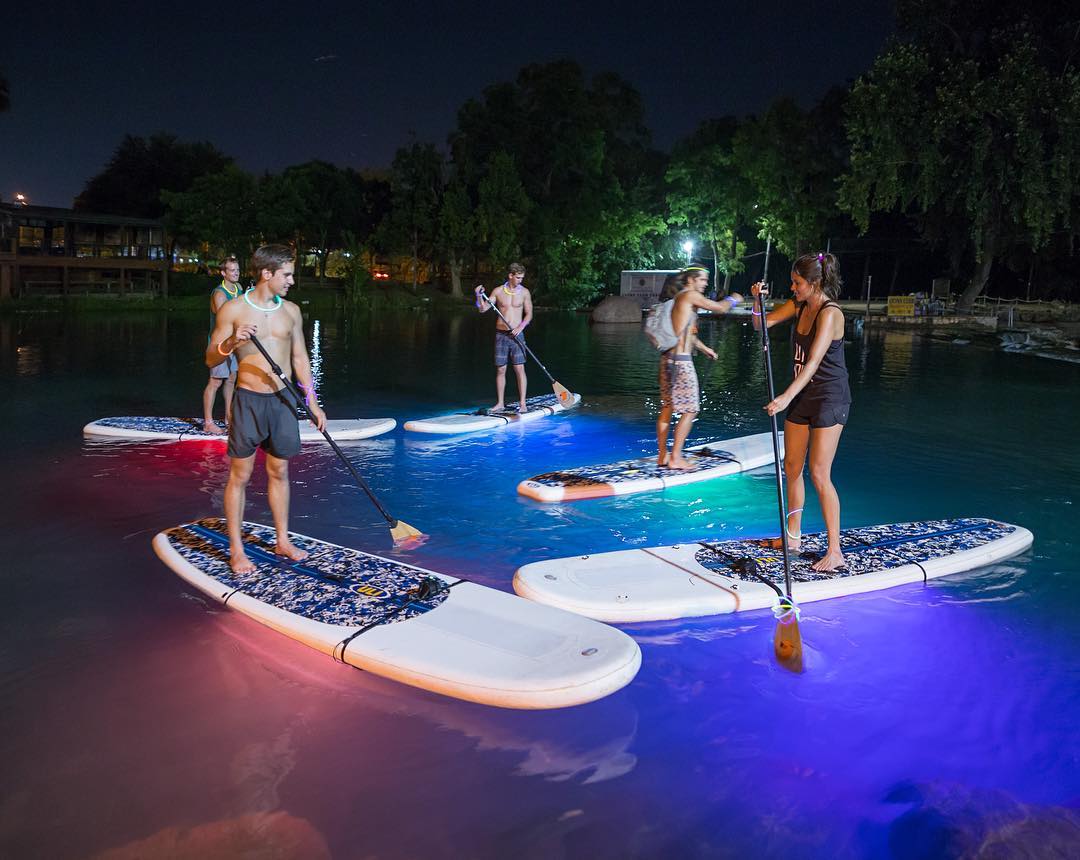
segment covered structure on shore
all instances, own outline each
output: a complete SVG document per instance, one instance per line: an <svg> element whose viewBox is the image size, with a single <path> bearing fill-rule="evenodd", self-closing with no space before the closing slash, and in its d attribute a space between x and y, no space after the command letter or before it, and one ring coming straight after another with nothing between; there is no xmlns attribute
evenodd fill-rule
<svg viewBox="0 0 1080 860"><path fill-rule="evenodd" d="M161 220L90 213L62 208L0 203L0 300L38 296L61 297L73 295L167 295L169 270L171 263L164 224Z"/></svg>

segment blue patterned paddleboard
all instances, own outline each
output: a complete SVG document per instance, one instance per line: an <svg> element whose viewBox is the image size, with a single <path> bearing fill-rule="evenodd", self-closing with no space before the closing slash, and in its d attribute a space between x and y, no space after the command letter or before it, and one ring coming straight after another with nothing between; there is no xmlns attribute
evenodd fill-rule
<svg viewBox="0 0 1080 860"><path fill-rule="evenodd" d="M518 483L518 493L542 502L568 501L662 490L671 487L727 476L773 463L774 455L771 432L689 447L684 452L692 467L686 470L675 470L659 466L655 455L600 465L578 467L541 474ZM783 456L783 434L779 433L780 451Z"/></svg>
<svg viewBox="0 0 1080 860"><path fill-rule="evenodd" d="M199 441L228 439L226 435L206 433L202 428L202 420L171 417L126 416L99 419L86 425L82 431L88 436L121 440ZM368 438L388 432L396 427L396 421L391 418L378 419L340 419L327 421L326 429L337 442ZM324 436L306 419L300 423L301 441L324 441Z"/></svg>
<svg viewBox="0 0 1080 860"><path fill-rule="evenodd" d="M415 419L405 422L404 429L413 432L437 434L448 434L472 432L500 427L515 423L526 423L558 413L577 406L581 399L580 395L574 393L572 402L565 406L554 393L526 399L527 412L522 413L514 406L498 411L486 409L442 415L424 419Z"/></svg>
<svg viewBox="0 0 1080 860"><path fill-rule="evenodd" d="M658 548L628 550L538 562L519 568L514 579L514 590L522 596L608 622L655 620L725 613L773 606L777 590L784 588L784 565L781 551L764 547L759 540L699 541ZM841 532L841 545L846 567L828 574L811 569L828 545L825 533L804 534L800 551L790 557L794 600L802 603L881 589L969 570L1018 554L1032 545L1033 533L1022 527L982 518L957 518L846 529Z"/></svg>
<svg viewBox="0 0 1080 860"><path fill-rule="evenodd" d="M609 627L490 588L383 557L290 533L292 543L310 554L297 563L274 553L275 530L252 522L242 526L246 554L256 567L251 573L235 574L229 564L229 543L223 519L208 518L160 532L152 542L159 557L181 577L208 596L339 661L417 687L476 702L512 708L555 708L591 701L621 688L633 678L640 664L640 649L630 637Z"/></svg>

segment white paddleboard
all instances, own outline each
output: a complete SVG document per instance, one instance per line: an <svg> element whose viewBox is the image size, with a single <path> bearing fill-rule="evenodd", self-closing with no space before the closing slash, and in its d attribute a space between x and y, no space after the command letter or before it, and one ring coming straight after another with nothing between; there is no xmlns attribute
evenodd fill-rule
<svg viewBox="0 0 1080 860"><path fill-rule="evenodd" d="M765 548L750 539L691 543L647 549L635 549L544 561L523 566L517 571L512 585L519 595L606 622L629 622L681 618L766 608L775 604L778 593L749 572L747 559L753 560L758 572L783 591L784 585L783 557L779 550ZM1033 544L1033 533L1022 527L980 518L963 518L896 524L841 530L841 545L847 567L834 573L819 573L810 568L827 546L826 533L804 534L800 552L791 556L793 599L799 604L923 581L987 565L1024 551Z"/></svg>
<svg viewBox="0 0 1080 860"><path fill-rule="evenodd" d="M560 502L662 490L666 488L709 480L737 473L773 463L774 457L771 433L762 433L719 442L699 445L684 449L685 457L693 464L689 470L675 470L659 466L655 455L600 465L579 467L541 474L518 483L518 493L542 502ZM779 435L781 456L783 452L783 433Z"/></svg>
<svg viewBox="0 0 1080 860"><path fill-rule="evenodd" d="M574 392L572 402L566 405L560 402L557 396L552 394L529 398L525 401L529 411L520 414L515 406L500 411L478 410L473 412L448 414L429 418L409 420L403 425L405 430L414 432L434 434L446 434L463 433L491 429L514 423L528 423L577 406L582 398Z"/></svg>
<svg viewBox="0 0 1080 860"><path fill-rule="evenodd" d="M310 553L303 562L292 562L273 553L274 528L252 523L243 523L247 554L257 569L241 576L231 571L224 519L209 518L160 532L152 542L157 555L183 579L212 598L339 661L403 683L456 698L501 707L527 709L559 708L593 701L626 686L639 670L641 657L637 643L621 631L575 615L521 599L511 594L396 561L291 533L291 542ZM416 590L426 584L427 594Z"/></svg>
<svg viewBox="0 0 1080 860"><path fill-rule="evenodd" d="M218 439L227 442L227 434L213 434L202 431L202 420L168 417L125 416L99 419L86 425L83 429L84 435L122 440L201 441ZM396 420L391 418L374 419L339 419L327 421L326 429L335 441L346 441L364 439L387 433L396 426ZM325 441L324 437L313 424L305 418L300 423L300 441Z"/></svg>

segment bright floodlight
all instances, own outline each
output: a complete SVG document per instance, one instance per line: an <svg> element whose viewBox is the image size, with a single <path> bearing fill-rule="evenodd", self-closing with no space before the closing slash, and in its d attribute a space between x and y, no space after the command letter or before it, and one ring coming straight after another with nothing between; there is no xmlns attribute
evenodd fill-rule
<svg viewBox="0 0 1080 860"><path fill-rule="evenodd" d="M688 256L692 254L694 247L694 243L688 240L683 243L682 247L684 251Z"/></svg>

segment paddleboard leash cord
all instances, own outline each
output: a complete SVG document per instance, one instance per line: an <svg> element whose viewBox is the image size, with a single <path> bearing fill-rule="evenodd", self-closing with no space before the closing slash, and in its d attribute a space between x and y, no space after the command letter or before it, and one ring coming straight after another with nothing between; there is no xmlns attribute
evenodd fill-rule
<svg viewBox="0 0 1080 860"><path fill-rule="evenodd" d="M801 609L789 595L780 595L772 609L774 617L780 624L785 624L797 623L801 616Z"/></svg>

